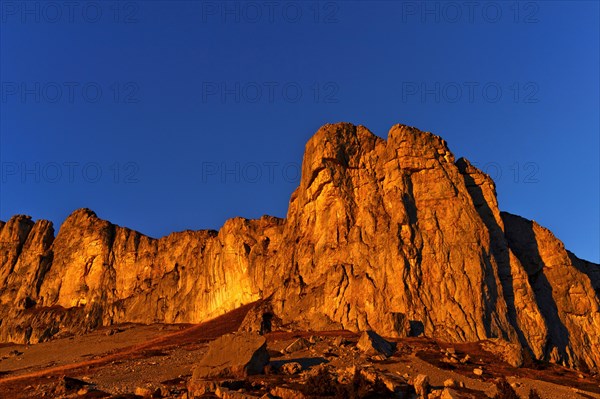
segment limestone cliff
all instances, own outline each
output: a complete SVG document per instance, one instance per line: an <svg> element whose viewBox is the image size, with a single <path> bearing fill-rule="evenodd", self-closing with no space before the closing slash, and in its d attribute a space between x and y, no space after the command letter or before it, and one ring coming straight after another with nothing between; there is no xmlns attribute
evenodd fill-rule
<svg viewBox="0 0 600 399"><path fill-rule="evenodd" d="M499 211L493 181L463 158L456 161L442 138L404 125L394 125L385 141L363 127L342 123L324 126L307 142L300 186L292 195L286 219L264 217L256 221L238 218L227 221L220 231L183 231L156 240L100 219L89 209L78 210L66 219L55 239L52 223L17 215L0 227L0 341L37 342L65 333L80 333L99 326L125 322L198 322L259 299L268 299L278 319L296 328L365 330L370 328L389 336L425 335L449 341L475 341L495 336L521 345L535 357L575 367L597 368L600 363L600 267L573 256L549 231L531 221Z"/></svg>

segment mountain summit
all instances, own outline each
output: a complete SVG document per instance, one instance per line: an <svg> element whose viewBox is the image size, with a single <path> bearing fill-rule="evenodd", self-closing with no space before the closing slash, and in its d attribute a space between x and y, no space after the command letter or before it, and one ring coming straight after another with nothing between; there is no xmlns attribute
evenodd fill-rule
<svg viewBox="0 0 600 399"><path fill-rule="evenodd" d="M77 210L66 219L55 238L52 223L19 215L0 225L0 342L37 343L65 333L79 334L100 326L128 322L197 323L258 300L264 300L273 316L291 328L319 330L344 329L355 331L373 330L390 337L423 335L449 342L470 342L494 337L520 345L531 357L572 367L597 369L600 363L600 266L577 258L547 229L521 217L499 211L493 179L462 158L456 160L441 137L403 125L393 125L385 141L364 127L341 123L324 125L306 144L300 185L291 196L287 218L231 219L218 231L185 231L154 239L101 219L89 209Z"/></svg>

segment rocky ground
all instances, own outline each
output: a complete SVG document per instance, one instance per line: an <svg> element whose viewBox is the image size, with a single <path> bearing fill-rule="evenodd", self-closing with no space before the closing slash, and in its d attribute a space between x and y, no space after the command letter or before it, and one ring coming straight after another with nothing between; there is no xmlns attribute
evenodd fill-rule
<svg viewBox="0 0 600 399"><path fill-rule="evenodd" d="M523 359L508 347L489 341L466 344L449 344L421 337L385 340L375 334L360 334L343 331L314 332L306 331L275 331L261 335L246 332L215 341L219 337L238 330L248 309L243 308L200 325L123 325L100 329L84 336L63 338L35 345L5 345L0 348L0 398L126 398L143 397L166 398L218 397L223 398L285 398L335 397L408 398L414 397L445 398L530 397L530 391L535 390L541 398L600 398L600 377L556 366ZM498 387L504 381L520 396L501 396ZM207 354L210 348L217 357L217 365ZM250 364L261 368L250 372ZM218 342L226 346L219 349Z"/></svg>

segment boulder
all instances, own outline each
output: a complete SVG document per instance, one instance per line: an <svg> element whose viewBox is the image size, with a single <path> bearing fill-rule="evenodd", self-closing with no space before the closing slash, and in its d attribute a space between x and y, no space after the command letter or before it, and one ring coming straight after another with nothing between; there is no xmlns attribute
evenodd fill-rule
<svg viewBox="0 0 600 399"><path fill-rule="evenodd" d="M189 393L191 397L204 395L210 393L214 393L219 386L218 382L213 380L205 380L192 377L189 381L187 387Z"/></svg>
<svg viewBox="0 0 600 399"><path fill-rule="evenodd" d="M90 384L84 381L77 379L65 376L63 376L60 380L55 389L55 393L61 395L68 394L90 386Z"/></svg>
<svg viewBox="0 0 600 399"><path fill-rule="evenodd" d="M242 380L219 380L213 379L209 380L195 379L191 378L188 384L188 390L192 396L200 396L213 393L216 395L219 392L224 392L228 390L234 392L245 387L246 381ZM163 393L161 389L161 394L166 397L169 394L167 389Z"/></svg>
<svg viewBox="0 0 600 399"><path fill-rule="evenodd" d="M297 362L288 362L290 363L285 363L280 367L280 371L285 374L290 375L296 374L300 372L302 368L301 364Z"/></svg>
<svg viewBox="0 0 600 399"><path fill-rule="evenodd" d="M235 334L227 334L211 342L209 346L208 351L195 367L192 376L191 381L200 380L218 377L244 377L250 375L262 373L264 368L269 362L269 355L267 350L265 338L255 333L237 333Z"/></svg>
<svg viewBox="0 0 600 399"><path fill-rule="evenodd" d="M458 385L456 381L453 379L451 378L444 381L444 387L452 388L457 386Z"/></svg>
<svg viewBox="0 0 600 399"><path fill-rule="evenodd" d="M497 338L492 338L481 343L481 347L486 351L496 355L513 367L521 367L524 361L523 354L523 348L519 344L507 342L507 341Z"/></svg>
<svg viewBox="0 0 600 399"><path fill-rule="evenodd" d="M304 399L307 397L303 393L295 389L287 387L279 386L274 388L269 392L275 397L283 399Z"/></svg>
<svg viewBox="0 0 600 399"><path fill-rule="evenodd" d="M338 336L333 339L332 344L333 346L338 347L338 348L348 344L348 340L341 336Z"/></svg>
<svg viewBox="0 0 600 399"><path fill-rule="evenodd" d="M139 396L143 398L151 398L153 395L153 391L150 389L146 387L137 387L134 392L136 396Z"/></svg>
<svg viewBox="0 0 600 399"><path fill-rule="evenodd" d="M460 397L457 391L453 389L447 388L446 388L442 391L441 398L442 399L459 399Z"/></svg>
<svg viewBox="0 0 600 399"><path fill-rule="evenodd" d="M309 341L303 338L299 338L286 347L284 351L287 353L291 353L305 349L307 349L310 345Z"/></svg>
<svg viewBox="0 0 600 399"><path fill-rule="evenodd" d="M432 389L430 393L428 394L427 399L440 399L443 391L440 389Z"/></svg>
<svg viewBox="0 0 600 399"><path fill-rule="evenodd" d="M360 369L360 373L368 382L374 383L378 380L385 385L387 389L391 392L398 393L407 392L409 387L404 379L392 373L379 372L374 370ZM353 367L352 369L357 369Z"/></svg>
<svg viewBox="0 0 600 399"><path fill-rule="evenodd" d="M387 357L391 356L395 352L396 348L396 344L388 341L373 331L366 331L362 333L362 334L357 344L357 347L366 354L374 356L379 355L383 355Z"/></svg>
<svg viewBox="0 0 600 399"><path fill-rule="evenodd" d="M228 388L222 387L218 387L215 391L215 396L216 396L221 399L256 399L257 397L253 395L242 392L235 391Z"/></svg>
<svg viewBox="0 0 600 399"><path fill-rule="evenodd" d="M415 389L416 394L420 396L420 397L427 398L430 386L429 383L429 376L423 374L419 374L413 381L413 385Z"/></svg>

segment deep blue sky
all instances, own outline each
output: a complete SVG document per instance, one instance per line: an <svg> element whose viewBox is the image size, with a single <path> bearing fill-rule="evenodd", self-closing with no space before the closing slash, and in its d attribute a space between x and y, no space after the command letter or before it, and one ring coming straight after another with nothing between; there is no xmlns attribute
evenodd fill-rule
<svg viewBox="0 0 600 399"><path fill-rule="evenodd" d="M464 2L237 2L195 1L81 2L73 9L65 2L1 2L1 143L0 220L21 212L60 224L69 213L79 207L91 207L103 218L156 237L184 229L219 228L228 217L285 216L290 195L298 183L297 173L306 140L324 123L346 121L366 126L383 138L394 123L405 123L443 136L457 157L464 156L495 177L501 209L530 218L551 229L577 256L600 261L599 176L599 6L597 1L477 2L473 10ZM232 172L210 174L224 167Z"/></svg>

